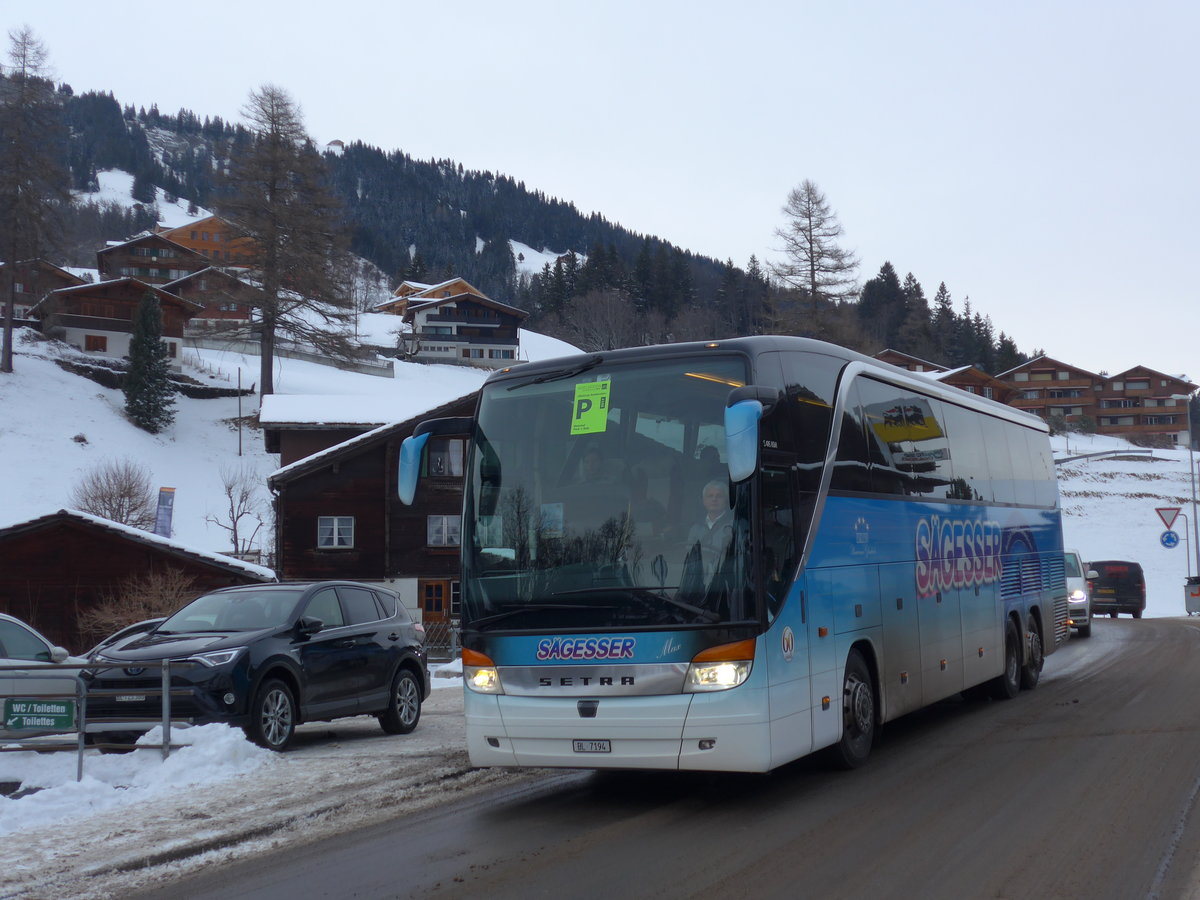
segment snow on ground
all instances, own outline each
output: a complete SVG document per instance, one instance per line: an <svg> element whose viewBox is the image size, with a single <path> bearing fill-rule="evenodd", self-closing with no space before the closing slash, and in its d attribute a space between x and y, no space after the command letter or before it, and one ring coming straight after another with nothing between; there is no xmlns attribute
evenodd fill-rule
<svg viewBox="0 0 1200 900"><path fill-rule="evenodd" d="M229 532L207 519L221 517L227 505L222 486L222 472L247 467L263 486L259 499L266 504L265 477L280 467L277 455L265 452L262 434L250 420L259 411L257 396L198 400L177 396L175 424L156 436L141 430L125 419L123 394L61 369L53 361L57 355L77 356L53 344L24 340L34 333L23 328L16 338L14 372L0 379L0 404L5 420L0 432L0 466L20 476L6 479L0 511L0 528L71 507L71 492L90 469L105 462L131 459L150 473L152 492L161 487L174 487L173 539L208 552L230 552ZM274 378L276 394L293 409L308 406L312 415L328 415L333 396L347 398L342 407L372 403L401 420L480 388L489 371L473 367L395 362L394 378L372 376L281 357L276 360ZM259 381L260 358L229 351L186 349L183 360L185 373L209 385L248 388ZM522 355L535 360L575 352L570 344L530 332L522 332Z"/></svg>

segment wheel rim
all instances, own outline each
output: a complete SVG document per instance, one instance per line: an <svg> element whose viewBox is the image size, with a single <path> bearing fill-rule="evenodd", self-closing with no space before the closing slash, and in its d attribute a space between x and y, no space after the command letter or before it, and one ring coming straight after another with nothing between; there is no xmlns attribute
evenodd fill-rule
<svg viewBox="0 0 1200 900"><path fill-rule="evenodd" d="M275 688L270 691L263 700L261 715L262 732L267 743L274 747L283 743L290 732L292 724L292 712L290 700L284 690L280 688Z"/></svg>
<svg viewBox="0 0 1200 900"><path fill-rule="evenodd" d="M846 728L856 735L864 735L870 733L874 720L874 705L872 692L869 685L856 674L850 674L847 679L845 694L846 698Z"/></svg>
<svg viewBox="0 0 1200 900"><path fill-rule="evenodd" d="M1029 636L1030 652L1030 661L1031 667L1037 671L1041 670L1043 663L1043 649L1042 644L1037 626L1031 623Z"/></svg>
<svg viewBox="0 0 1200 900"><path fill-rule="evenodd" d="M419 710L419 700L416 683L411 677L401 676L398 680L396 691L396 707L399 719L403 724L408 725L416 721Z"/></svg>

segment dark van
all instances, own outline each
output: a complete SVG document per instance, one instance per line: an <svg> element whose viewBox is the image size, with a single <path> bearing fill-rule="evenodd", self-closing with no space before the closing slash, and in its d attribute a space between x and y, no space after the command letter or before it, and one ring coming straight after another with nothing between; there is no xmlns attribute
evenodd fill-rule
<svg viewBox="0 0 1200 900"><path fill-rule="evenodd" d="M1116 560L1091 561L1089 568L1095 571L1098 577L1089 580L1092 599L1092 610L1094 615L1107 614L1114 618L1120 613L1129 613L1135 618L1141 618L1145 608L1146 598L1145 580L1142 568L1137 562Z"/></svg>

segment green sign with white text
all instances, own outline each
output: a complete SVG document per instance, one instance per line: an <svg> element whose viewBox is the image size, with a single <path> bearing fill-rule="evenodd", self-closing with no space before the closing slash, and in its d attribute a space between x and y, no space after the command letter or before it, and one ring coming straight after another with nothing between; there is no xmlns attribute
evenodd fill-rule
<svg viewBox="0 0 1200 900"><path fill-rule="evenodd" d="M4 702L4 725L7 730L72 731L75 727L75 702L71 700L49 700L32 698L26 699L6 698Z"/></svg>

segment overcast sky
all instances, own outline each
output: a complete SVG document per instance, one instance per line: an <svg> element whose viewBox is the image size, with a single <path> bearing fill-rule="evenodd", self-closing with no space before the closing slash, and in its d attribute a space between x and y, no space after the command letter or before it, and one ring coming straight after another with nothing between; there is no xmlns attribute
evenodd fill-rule
<svg viewBox="0 0 1200 900"><path fill-rule="evenodd" d="M844 245L858 254L864 281L886 261L920 280L930 300L944 281L961 312L966 298L1029 353L1036 349L1093 371L1117 372L1141 363L1200 382L1200 318L1190 268L1197 249L1200 6L1195 0L943 2L875 2L607 0L603 3L472 0L429 2L246 3L236 9L127 2L117 14L77 0L46 0L20 11L7 27L29 24L47 45L56 76L78 91L110 89L121 103L237 120L249 90L268 82L286 88L301 105L309 131L317 141L352 140L504 174L632 229L744 267L750 256L779 260L777 229L787 192L807 177L821 187L845 229Z"/></svg>

